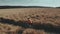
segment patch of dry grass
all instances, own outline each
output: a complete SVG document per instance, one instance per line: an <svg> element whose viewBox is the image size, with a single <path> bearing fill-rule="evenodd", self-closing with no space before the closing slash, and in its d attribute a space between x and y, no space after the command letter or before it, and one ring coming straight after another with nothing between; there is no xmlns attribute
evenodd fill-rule
<svg viewBox="0 0 60 34"><path fill-rule="evenodd" d="M35 25L40 25L40 24L43 24L43 25L49 25L49 26L52 25L53 27L57 28L57 27L60 28L60 9L53 9L53 8L17 8L17 9L0 9L0 14L1 14L1 16L0 17L6 18L5 19L11 19L11 20L15 20L15 21L26 21L28 17L32 19L34 25L35 24ZM33 29L27 29L23 31L23 34L27 34L28 33L28 34L37 34L37 31ZM14 30L15 28L20 28L15 26L11 26L12 27L8 26L9 27L13 30ZM45 34L45 32L43 30L42 33L41 33L41 31L39 31L40 33L39 34ZM1 27L3 27L2 25ZM51 24L49 25L49 24ZM5 29L5 30L7 30ZM2 15L3 15L3 16ZM3 28L2 28L3 29ZM33 33L32 32L33 32Z"/></svg>
<svg viewBox="0 0 60 34"><path fill-rule="evenodd" d="M8 33L14 34L12 33L17 34L21 29L22 31L22 27L12 25L0 23L0 34L4 34L2 33L6 34L10 34Z"/></svg>
<svg viewBox="0 0 60 34"><path fill-rule="evenodd" d="M46 34L43 30L39 31L34 29L25 29L22 34Z"/></svg>

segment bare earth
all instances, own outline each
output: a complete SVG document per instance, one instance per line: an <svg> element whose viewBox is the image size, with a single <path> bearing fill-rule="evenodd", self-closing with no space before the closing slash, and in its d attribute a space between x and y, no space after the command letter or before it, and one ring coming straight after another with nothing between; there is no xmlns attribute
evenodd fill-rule
<svg viewBox="0 0 60 34"><path fill-rule="evenodd" d="M14 8L14 9L0 9L0 17L5 18L5 19L11 19L11 20L15 20L15 21L26 21L27 20L27 18L31 18L33 22L33 24L35 24L35 25L40 25L41 24L49 26L52 25L54 28L59 28L59 31L60 31L60 9L57 8ZM42 33L38 33L38 34L48 34L43 30L40 31L40 30L37 31L37 30L34 29L30 29L30 28L25 29L22 34L26 34L26 31L29 31L28 33L31 33L30 30L31 30L32 32L35 32L31 34L37 34L37 32L40 32L43 31ZM13 26L13 27L15 27ZM21 29L21 28L20 28ZM33 31L32 30L33 30ZM36 32L36 33L35 33ZM59 34L59 33L58 34Z"/></svg>

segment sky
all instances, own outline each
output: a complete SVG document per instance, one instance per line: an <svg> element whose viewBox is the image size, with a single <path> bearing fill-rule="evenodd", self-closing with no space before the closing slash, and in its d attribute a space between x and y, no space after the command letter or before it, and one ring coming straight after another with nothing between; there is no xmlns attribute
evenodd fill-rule
<svg viewBox="0 0 60 34"><path fill-rule="evenodd" d="M60 7L60 0L0 0L0 6L42 6L55 7Z"/></svg>

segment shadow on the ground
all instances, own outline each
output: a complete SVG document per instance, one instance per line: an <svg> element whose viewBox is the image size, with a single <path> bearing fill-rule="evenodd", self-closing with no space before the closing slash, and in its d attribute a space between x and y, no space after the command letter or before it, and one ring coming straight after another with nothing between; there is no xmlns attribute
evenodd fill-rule
<svg viewBox="0 0 60 34"><path fill-rule="evenodd" d="M31 26L33 27L30 27L30 28L37 29L43 29L48 32L51 32L60 33L60 27L55 27L50 24L44 24L36 25L32 24ZM29 27L25 21L15 21L10 19L0 18L0 23L4 23L16 25L21 26L28 29Z"/></svg>

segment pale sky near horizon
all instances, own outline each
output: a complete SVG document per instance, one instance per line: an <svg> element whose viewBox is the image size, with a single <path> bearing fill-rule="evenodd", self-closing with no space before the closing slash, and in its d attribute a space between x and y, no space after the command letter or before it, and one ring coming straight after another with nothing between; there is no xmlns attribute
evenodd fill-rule
<svg viewBox="0 0 60 34"><path fill-rule="evenodd" d="M42 6L55 7L60 7L60 0L0 0L0 6L5 5L7 5L10 6L8 5L13 6Z"/></svg>

